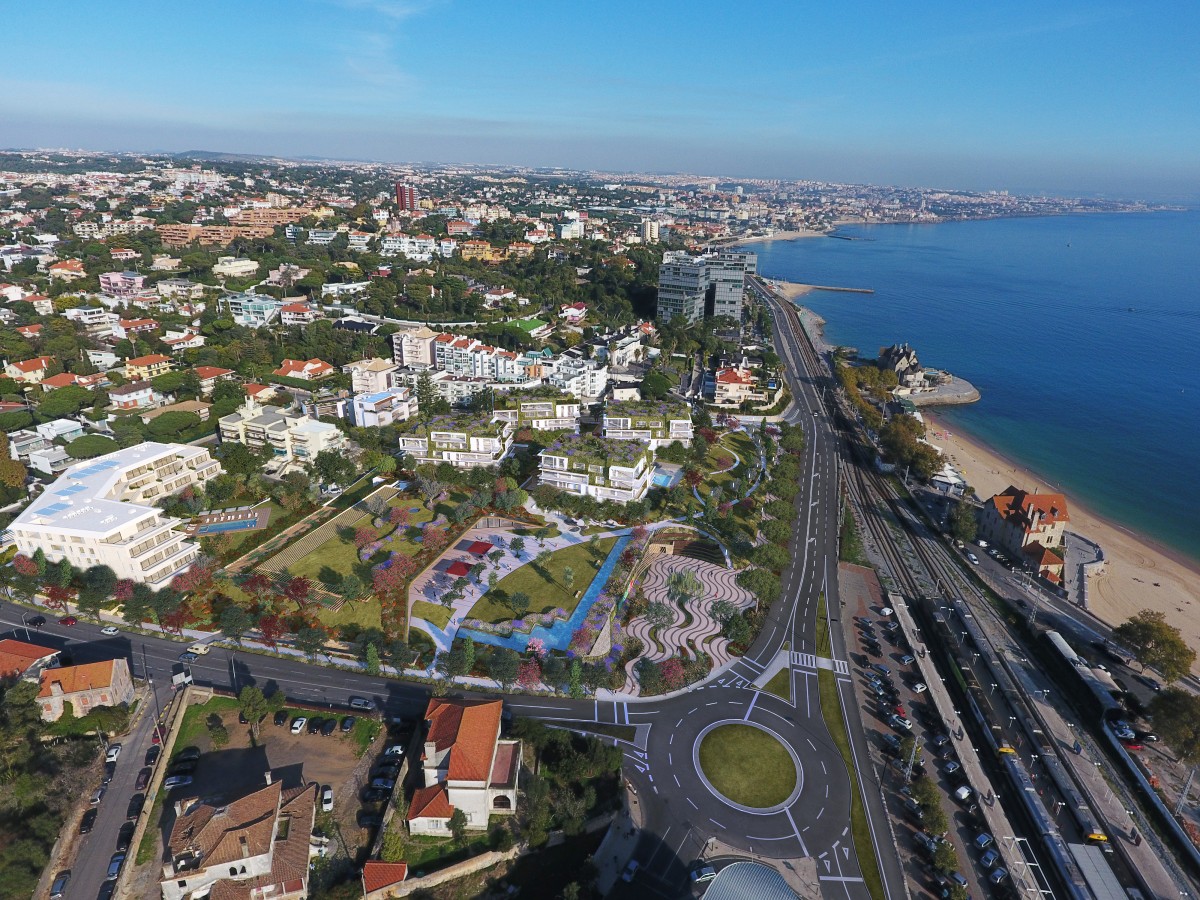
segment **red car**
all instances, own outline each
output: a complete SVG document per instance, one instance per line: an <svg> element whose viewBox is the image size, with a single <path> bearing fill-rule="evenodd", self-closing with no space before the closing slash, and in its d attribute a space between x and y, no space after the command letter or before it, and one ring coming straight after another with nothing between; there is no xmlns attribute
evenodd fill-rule
<svg viewBox="0 0 1200 900"><path fill-rule="evenodd" d="M1126 750L1133 751L1144 751L1145 747L1143 744L1134 742L1122 742Z"/></svg>
<svg viewBox="0 0 1200 900"><path fill-rule="evenodd" d="M166 728L160 725L155 727L152 736L152 744L157 746L161 744L166 735Z"/></svg>
<svg viewBox="0 0 1200 900"><path fill-rule="evenodd" d="M76 625L78 621L76 617L68 615L59 619L58 624L69 627Z"/></svg>

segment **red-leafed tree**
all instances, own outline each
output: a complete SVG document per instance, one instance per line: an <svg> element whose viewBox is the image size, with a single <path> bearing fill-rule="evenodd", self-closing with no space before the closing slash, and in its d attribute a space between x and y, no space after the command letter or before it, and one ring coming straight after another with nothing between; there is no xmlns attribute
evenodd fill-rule
<svg viewBox="0 0 1200 900"><path fill-rule="evenodd" d="M119 579L114 586L113 597L117 602L123 603L129 600L133 596L134 582L130 579Z"/></svg>
<svg viewBox="0 0 1200 900"><path fill-rule="evenodd" d="M262 642L273 649L277 646L279 640L287 631L285 624L280 616L272 613L261 617L256 624L260 633Z"/></svg>
<svg viewBox="0 0 1200 900"><path fill-rule="evenodd" d="M689 487L696 488L703 482L703 474L698 470L694 468L685 469L684 476L684 481Z"/></svg>
<svg viewBox="0 0 1200 900"><path fill-rule="evenodd" d="M438 527L429 527L423 530L424 537L423 544L432 554L437 554L445 547L448 542L448 537L445 529Z"/></svg>
<svg viewBox="0 0 1200 900"><path fill-rule="evenodd" d="M22 554L18 554L12 559L13 567L19 575L26 577L36 577L38 574L38 567L36 562L28 556Z"/></svg>
<svg viewBox="0 0 1200 900"><path fill-rule="evenodd" d="M312 584L310 580L301 576L297 576L290 579L284 587L284 596L290 601L299 605L306 603L310 598L312 590Z"/></svg>
<svg viewBox="0 0 1200 900"><path fill-rule="evenodd" d="M377 534L373 529L366 526L363 526L356 529L354 533L353 540L356 548L360 550L377 539Z"/></svg>
<svg viewBox="0 0 1200 900"><path fill-rule="evenodd" d="M394 526L399 527L406 526L410 523L411 515L408 508L403 506L396 506L390 508L389 517L389 522Z"/></svg>
<svg viewBox="0 0 1200 900"><path fill-rule="evenodd" d="M662 678L668 689L675 690L683 686L685 679L684 667L680 659L676 657L673 657L660 664L660 673Z"/></svg>
<svg viewBox="0 0 1200 900"><path fill-rule="evenodd" d="M171 588L181 594L205 595L214 588L214 570L211 565L198 563L178 574L172 579Z"/></svg>
<svg viewBox="0 0 1200 900"><path fill-rule="evenodd" d="M523 661L518 668L517 682L520 687L527 689L534 689L541 683L542 671L540 663L536 658L530 658Z"/></svg>
<svg viewBox="0 0 1200 900"><path fill-rule="evenodd" d="M241 582L241 590L261 605L272 591L274 586L271 578L263 573L255 573Z"/></svg>
<svg viewBox="0 0 1200 900"><path fill-rule="evenodd" d="M75 594L74 590L56 584L52 584L45 587L46 602L46 606L52 609L61 610L66 609L69 603L74 600Z"/></svg>
<svg viewBox="0 0 1200 900"><path fill-rule="evenodd" d="M633 542L638 545L644 544L649 539L649 530L643 525L636 525L631 531L631 537Z"/></svg>
<svg viewBox="0 0 1200 900"><path fill-rule="evenodd" d="M373 570L372 577L372 588L375 595L381 599L397 597L403 594L406 586L407 579L404 573L397 566L393 565L385 568L380 567Z"/></svg>

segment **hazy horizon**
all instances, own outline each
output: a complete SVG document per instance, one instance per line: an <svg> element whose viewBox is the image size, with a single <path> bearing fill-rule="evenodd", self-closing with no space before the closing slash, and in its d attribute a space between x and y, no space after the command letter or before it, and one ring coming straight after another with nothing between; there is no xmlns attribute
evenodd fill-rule
<svg viewBox="0 0 1200 900"><path fill-rule="evenodd" d="M215 0L200 14L167 7L150 16L127 0L72 10L72 28L63 30L56 8L30 5L7 11L11 42L0 64L0 143L15 147L67 147L129 152L198 150L289 157L542 167L621 172L666 172L1040 194L1190 201L1200 197L1200 116L1193 99L1198 67L1191 49L1200 9L1181 5L1168 17L1096 5L963 9L947 2L915 10L870 3L851 11L770 3L749 12L710 2L687 5L686 14L649 16L643 7L621 0L595 8L531 1L521 13L445 0L307 0L241 5ZM54 40L19 40L53 31Z"/></svg>

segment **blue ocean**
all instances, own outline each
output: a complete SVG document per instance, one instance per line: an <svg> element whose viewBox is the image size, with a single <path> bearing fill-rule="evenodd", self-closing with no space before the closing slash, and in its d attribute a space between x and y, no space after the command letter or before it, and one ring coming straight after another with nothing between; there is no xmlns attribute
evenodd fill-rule
<svg viewBox="0 0 1200 900"><path fill-rule="evenodd" d="M873 358L881 346L903 341L913 345L924 365L948 370L976 384L983 398L971 406L938 409L945 420L1042 476L1094 512L1200 561L1200 254L1200 211L1136 214L1106 214L915 225L847 226L836 233L851 240L824 237L754 245L762 275L803 283L875 289L874 295L815 291L799 300L827 320L826 338Z"/></svg>

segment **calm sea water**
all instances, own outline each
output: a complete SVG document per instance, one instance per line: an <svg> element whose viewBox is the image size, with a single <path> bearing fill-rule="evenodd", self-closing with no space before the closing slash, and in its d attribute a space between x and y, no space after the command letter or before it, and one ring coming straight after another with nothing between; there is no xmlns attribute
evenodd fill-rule
<svg viewBox="0 0 1200 900"><path fill-rule="evenodd" d="M838 233L861 240L818 238L756 245L761 274L797 282L875 289L872 295L813 291L801 301L827 319L826 335L830 342L855 346L867 357L890 343L909 341L925 365L949 370L976 384L982 401L967 407L941 408L949 422L1042 475L1096 512L1200 560L1200 212L1191 212L1000 220L916 226L843 227Z"/></svg>

